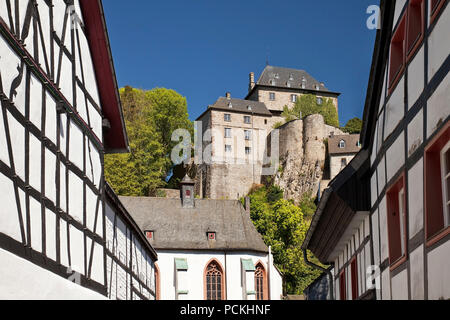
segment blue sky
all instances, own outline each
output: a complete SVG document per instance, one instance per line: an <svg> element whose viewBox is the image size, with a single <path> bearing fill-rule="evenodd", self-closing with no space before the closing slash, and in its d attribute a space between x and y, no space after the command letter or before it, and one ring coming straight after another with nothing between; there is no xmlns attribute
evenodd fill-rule
<svg viewBox="0 0 450 320"><path fill-rule="evenodd" d="M173 0L167 1L130 0L126 1L107 0L103 1L119 87L127 85L144 89L163 87L173 89L187 98L190 117L193 121L211 104L228 91L236 98L244 98L248 91L248 74L254 71L258 78L266 64L267 55L271 65L305 70L333 91L341 92L339 116L342 126L351 118L362 116L372 58L376 30L369 30L366 26L367 15L366 10L369 5L378 4L379 0L315 0L291 0L269 1L263 0Z"/></svg>

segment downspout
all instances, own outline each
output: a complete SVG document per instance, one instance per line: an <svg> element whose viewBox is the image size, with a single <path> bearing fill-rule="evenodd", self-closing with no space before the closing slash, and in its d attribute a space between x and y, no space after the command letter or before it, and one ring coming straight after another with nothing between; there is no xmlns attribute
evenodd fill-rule
<svg viewBox="0 0 450 320"><path fill-rule="evenodd" d="M225 275L224 279L225 285L225 300L228 300L228 291L227 276L228 272L227 265L227 251L224 251L224 259L225 267L224 265L225 271Z"/></svg>
<svg viewBox="0 0 450 320"><path fill-rule="evenodd" d="M329 269L326 269L308 260L307 251L307 249L301 249L303 250L304 260L307 265L323 272L327 274L329 278L329 286L330 296L330 300L335 300L334 297L334 282L333 275Z"/></svg>

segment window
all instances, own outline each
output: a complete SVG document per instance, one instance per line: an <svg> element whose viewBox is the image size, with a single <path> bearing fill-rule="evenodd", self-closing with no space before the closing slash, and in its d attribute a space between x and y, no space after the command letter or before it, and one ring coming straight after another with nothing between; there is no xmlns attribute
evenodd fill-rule
<svg viewBox="0 0 450 320"><path fill-rule="evenodd" d="M307 82L305 78L303 77L302 79L301 88L305 89L306 88L306 84Z"/></svg>
<svg viewBox="0 0 450 320"><path fill-rule="evenodd" d="M298 96L294 94L292 94L291 97L291 102L296 103L298 98Z"/></svg>
<svg viewBox="0 0 450 320"><path fill-rule="evenodd" d="M265 269L263 265L259 262L256 266L255 275L255 282L256 300L267 300L266 275Z"/></svg>
<svg viewBox="0 0 450 320"><path fill-rule="evenodd" d="M427 245L431 245L438 241L443 237L450 233L450 141L450 124L447 124L430 143L425 150L425 161L424 165L425 175L424 180L425 200L426 222L426 231Z"/></svg>
<svg viewBox="0 0 450 320"><path fill-rule="evenodd" d="M389 84L389 88L393 88L400 78L405 66L405 52L406 20L406 14L402 19L392 38L391 42L390 63Z"/></svg>
<svg viewBox="0 0 450 320"><path fill-rule="evenodd" d="M245 147L245 153L246 155L250 155L251 153L251 148L249 147Z"/></svg>
<svg viewBox="0 0 450 320"><path fill-rule="evenodd" d="M228 108L231 108L229 109L233 108L233 106L231 102L228 103Z"/></svg>
<svg viewBox="0 0 450 320"><path fill-rule="evenodd" d="M265 125L269 124L268 123L267 119L265 119L264 122Z"/></svg>
<svg viewBox="0 0 450 320"><path fill-rule="evenodd" d="M252 108L249 104L247 107L248 112L249 111L253 110L252 109Z"/></svg>
<svg viewBox="0 0 450 320"><path fill-rule="evenodd" d="M408 8L408 20L407 39L408 59L410 59L415 52L417 48L420 44L424 34L424 18L425 0L410 0Z"/></svg>
<svg viewBox="0 0 450 320"><path fill-rule="evenodd" d="M225 145L225 152L227 153L231 153L232 151L232 146L230 145Z"/></svg>
<svg viewBox="0 0 450 320"><path fill-rule="evenodd" d="M357 261L356 257L352 260L351 265L351 278L352 284L351 282L352 288L352 300L357 300L359 296L358 291L358 270Z"/></svg>
<svg viewBox="0 0 450 320"><path fill-rule="evenodd" d="M292 81L294 80L293 74L290 74L289 76L289 80Z"/></svg>
<svg viewBox="0 0 450 320"><path fill-rule="evenodd" d="M322 105L323 103L323 98L319 97L318 96L316 101L318 105Z"/></svg>
<svg viewBox="0 0 450 320"><path fill-rule="evenodd" d="M251 140L251 131L247 130L244 130L245 140L249 140L247 141Z"/></svg>
<svg viewBox="0 0 450 320"><path fill-rule="evenodd" d="M224 289L224 278L222 269L219 263L215 259L207 265L205 272L205 296L206 300L225 300Z"/></svg>
<svg viewBox="0 0 450 320"><path fill-rule="evenodd" d="M279 79L279 75L277 72L274 76L275 79Z"/></svg>
<svg viewBox="0 0 450 320"><path fill-rule="evenodd" d="M145 231L145 235L148 240L153 240L154 238L154 231Z"/></svg>
<svg viewBox="0 0 450 320"><path fill-rule="evenodd" d="M346 146L346 142L343 140L342 139L339 143L339 147L340 149L344 149Z"/></svg>
<svg viewBox="0 0 450 320"><path fill-rule="evenodd" d="M231 138L231 128L225 128L225 138Z"/></svg>
<svg viewBox="0 0 450 320"><path fill-rule="evenodd" d="M186 190L185 194L187 198L190 198L191 196L191 190Z"/></svg>
<svg viewBox="0 0 450 320"><path fill-rule="evenodd" d="M342 158L341 161L341 167L346 167L347 165L347 159L346 158Z"/></svg>
<svg viewBox="0 0 450 320"><path fill-rule="evenodd" d="M345 300L347 299L346 294L346 283L345 268L341 273L339 277L340 296L340 300Z"/></svg>
<svg viewBox="0 0 450 320"><path fill-rule="evenodd" d="M394 269L406 260L406 211L405 184L404 175L387 191L387 215L388 233L389 253L389 257L391 268Z"/></svg>
<svg viewBox="0 0 450 320"><path fill-rule="evenodd" d="M247 124L251 124L251 117L249 116L244 116L244 123Z"/></svg>
<svg viewBox="0 0 450 320"><path fill-rule="evenodd" d="M208 232L207 234L208 240L216 240L216 233L214 232Z"/></svg>
<svg viewBox="0 0 450 320"><path fill-rule="evenodd" d="M270 93L269 95L270 101L275 101L276 97L275 93Z"/></svg>
<svg viewBox="0 0 450 320"><path fill-rule="evenodd" d="M229 122L231 122L231 114L225 114L224 117L224 121Z"/></svg>

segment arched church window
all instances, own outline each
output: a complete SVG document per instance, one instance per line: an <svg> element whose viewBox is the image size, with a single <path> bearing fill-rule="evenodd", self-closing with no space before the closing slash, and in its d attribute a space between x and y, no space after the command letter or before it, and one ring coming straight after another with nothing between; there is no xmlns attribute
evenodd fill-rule
<svg viewBox="0 0 450 320"><path fill-rule="evenodd" d="M266 300L267 295L266 282L266 274L264 266L260 263L259 262L256 266L255 275L255 282L256 300Z"/></svg>
<svg viewBox="0 0 450 320"><path fill-rule="evenodd" d="M224 300L224 279L222 267L220 265L217 261L213 260L208 265L205 270L206 300Z"/></svg>

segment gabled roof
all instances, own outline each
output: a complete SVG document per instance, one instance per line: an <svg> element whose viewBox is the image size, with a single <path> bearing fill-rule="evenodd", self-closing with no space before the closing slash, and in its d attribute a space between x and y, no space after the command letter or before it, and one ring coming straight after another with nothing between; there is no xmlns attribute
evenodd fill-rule
<svg viewBox="0 0 450 320"><path fill-rule="evenodd" d="M268 248L264 243L261 236L257 231L252 222L249 215L239 201L217 200L195 200L195 208L183 208L181 199L175 199L140 197L120 197L120 200L139 226L142 231L149 230L154 231L154 238L151 245L158 250L212 250L268 252ZM207 232L216 232L216 241L208 241Z"/></svg>
<svg viewBox="0 0 450 320"><path fill-rule="evenodd" d="M104 143L105 151L110 153L119 152L127 152L129 151L127 134L122 112L122 108L119 95L118 88L110 46L104 14L101 0L79 0L85 26L86 35L88 40L95 72L100 97L101 107L103 114L108 120L110 124L110 128L104 133Z"/></svg>
<svg viewBox="0 0 450 320"><path fill-rule="evenodd" d="M290 88L302 89L302 81L305 80L305 89L312 90L317 90L316 86L318 86L318 90L323 91L329 91L324 85L324 84L318 81L305 71L296 69L279 67L271 66L266 66L259 79L257 83L259 85L269 86L273 85L273 86L289 88L288 83L290 83Z"/></svg>
<svg viewBox="0 0 450 320"><path fill-rule="evenodd" d="M354 134L350 135L337 135L332 137L328 139L329 155L348 154L354 154L358 153L361 149L359 142L360 140L360 134ZM340 141L345 141L345 148L340 148Z"/></svg>
<svg viewBox="0 0 450 320"><path fill-rule="evenodd" d="M214 104L208 107L207 112L211 110L217 110L242 113L252 115L250 114L268 116L272 116L272 113L269 111L264 103L250 100L245 100L241 99L220 97ZM199 119L206 113L204 113L197 119Z"/></svg>

